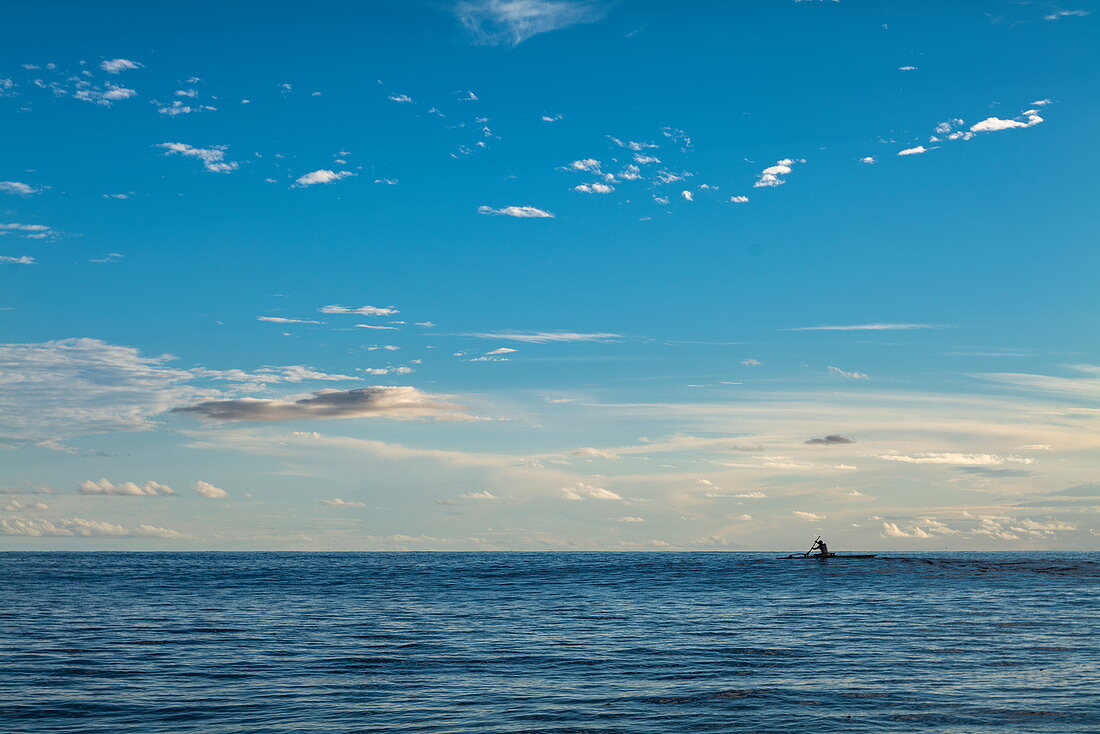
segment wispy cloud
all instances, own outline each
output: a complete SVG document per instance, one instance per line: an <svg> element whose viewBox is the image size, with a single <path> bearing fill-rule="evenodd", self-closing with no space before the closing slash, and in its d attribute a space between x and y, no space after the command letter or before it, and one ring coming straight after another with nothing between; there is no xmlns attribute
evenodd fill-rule
<svg viewBox="0 0 1100 734"><path fill-rule="evenodd" d="M864 380L868 379L868 375L864 373L856 371L846 371L834 366L828 366L827 369L830 374L848 379Z"/></svg>
<svg viewBox="0 0 1100 734"><path fill-rule="evenodd" d="M623 338L621 334L609 333L592 333L557 331L549 332L520 332L502 331L500 332L476 333L466 333L461 336L489 339L497 339L533 343L564 342L605 342Z"/></svg>
<svg viewBox="0 0 1100 734"><path fill-rule="evenodd" d="M104 521L90 520L78 517L54 520L22 518L18 517L2 517L0 521L0 534L4 535L38 537L88 537L181 539L187 537L177 531L162 527L144 524L131 528Z"/></svg>
<svg viewBox="0 0 1100 734"><path fill-rule="evenodd" d="M28 184L16 181L0 181L0 192L24 196L34 194L39 192L39 190Z"/></svg>
<svg viewBox="0 0 1100 734"><path fill-rule="evenodd" d="M378 307L367 305L357 307L353 307L337 305L327 305L320 308L319 311L326 314L353 314L369 316L387 316L399 313L398 309L391 307Z"/></svg>
<svg viewBox="0 0 1100 734"><path fill-rule="evenodd" d="M940 325L913 323L869 323L867 324L841 325L827 325L789 328L785 331L874 331L897 330L935 329L944 328Z"/></svg>
<svg viewBox="0 0 1100 734"><path fill-rule="evenodd" d="M167 142L156 145L166 150L165 155L179 154L184 157L196 158L202 162L204 168L209 172L227 173L237 169L238 163L225 160L227 146L222 145L205 148L198 148L187 144L175 142Z"/></svg>
<svg viewBox="0 0 1100 734"><path fill-rule="evenodd" d="M1074 10L1058 10L1045 15L1043 19L1048 21L1052 21L1067 17L1083 17L1089 15L1089 11L1085 10L1076 9Z"/></svg>
<svg viewBox="0 0 1100 734"><path fill-rule="evenodd" d="M1053 375L1020 373L986 373L979 375L984 379L1014 388L1046 393L1060 394L1082 398L1100 398L1100 366L1090 365L1070 365L1066 368L1078 374L1070 377Z"/></svg>
<svg viewBox="0 0 1100 734"><path fill-rule="evenodd" d="M579 501L589 499L619 501L623 500L622 496L610 490L581 482L579 482L573 485L561 488L561 493L566 500Z"/></svg>
<svg viewBox="0 0 1100 734"><path fill-rule="evenodd" d="M163 496L176 495L172 488L154 481L148 481L140 485L134 482L115 483L105 478L97 480L89 480L81 483L78 488L78 493L86 495L140 496Z"/></svg>
<svg viewBox="0 0 1100 734"><path fill-rule="evenodd" d="M498 209L483 205L478 208L479 213L487 215L500 215L521 218L554 218L554 214L548 211L531 206L508 206Z"/></svg>
<svg viewBox="0 0 1100 734"><path fill-rule="evenodd" d="M99 340L78 338L39 343L0 344L0 412L6 416L0 434L24 441L114 431L138 431L152 428L149 418L183 401L195 398L203 391L187 384L194 377L188 371L169 367L172 355L144 356L137 349L110 344Z"/></svg>
<svg viewBox="0 0 1100 734"><path fill-rule="evenodd" d="M362 508L366 506L365 503L354 501L348 501L341 498L333 498L331 499L320 499L319 502L331 507L346 508Z"/></svg>
<svg viewBox="0 0 1100 734"><path fill-rule="evenodd" d="M878 458L889 461L916 464L933 464L967 466L997 466L1007 464L1035 464L1035 459L1028 457L1023 457L1010 455L1006 456L994 454L970 454L943 452L933 452L910 455L900 454L881 454Z"/></svg>
<svg viewBox="0 0 1100 734"><path fill-rule="evenodd" d="M11 234L30 239L47 239L56 236L57 233L48 225L19 223L0 223L0 236Z"/></svg>
<svg viewBox="0 0 1100 734"><path fill-rule="evenodd" d="M123 71L140 69L142 67L141 63L122 58L117 58L102 61L99 66L104 71L111 74L117 74Z"/></svg>
<svg viewBox="0 0 1100 734"><path fill-rule="evenodd" d="M301 319L284 317L268 316L260 316L256 318L258 321L281 324L320 324L324 322L315 320Z"/></svg>
<svg viewBox="0 0 1100 734"><path fill-rule="evenodd" d="M615 191L614 187L603 183L596 182L589 184L580 184L573 187L573 190L582 193L592 193L605 194Z"/></svg>
<svg viewBox="0 0 1100 734"><path fill-rule="evenodd" d="M577 0L471 0L457 3L455 10L460 22L471 34L476 43L486 45L500 45L515 46L536 35L569 27L577 24L593 22L600 19L604 13L604 9L596 3Z"/></svg>

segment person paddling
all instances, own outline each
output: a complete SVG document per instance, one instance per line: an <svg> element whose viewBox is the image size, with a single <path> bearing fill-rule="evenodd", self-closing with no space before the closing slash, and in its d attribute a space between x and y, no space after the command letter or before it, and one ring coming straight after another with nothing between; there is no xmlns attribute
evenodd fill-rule
<svg viewBox="0 0 1100 734"><path fill-rule="evenodd" d="M819 537L814 543L811 548L807 555L811 554L816 550L820 550L820 555L827 556L829 555L829 553L826 542Z"/></svg>

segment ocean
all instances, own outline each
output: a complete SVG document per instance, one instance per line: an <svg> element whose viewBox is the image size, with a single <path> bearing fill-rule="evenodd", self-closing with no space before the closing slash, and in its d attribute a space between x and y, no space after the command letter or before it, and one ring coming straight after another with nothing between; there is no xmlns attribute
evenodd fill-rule
<svg viewBox="0 0 1100 734"><path fill-rule="evenodd" d="M0 732L15 733L206 734L459 732L473 734L719 732L1100 732L1100 636L1098 632L1100 553L888 553L870 560L781 560L773 553L42 553L0 552Z"/></svg>

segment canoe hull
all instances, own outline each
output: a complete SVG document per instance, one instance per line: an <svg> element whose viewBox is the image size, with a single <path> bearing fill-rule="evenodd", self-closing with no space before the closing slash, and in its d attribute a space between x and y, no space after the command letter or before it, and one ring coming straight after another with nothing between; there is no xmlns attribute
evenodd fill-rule
<svg viewBox="0 0 1100 734"><path fill-rule="evenodd" d="M784 558L787 559L802 559L825 560L863 559L874 558L878 556L875 554L859 554L839 555L835 554L823 555L819 554L811 555L803 555L791 555Z"/></svg>

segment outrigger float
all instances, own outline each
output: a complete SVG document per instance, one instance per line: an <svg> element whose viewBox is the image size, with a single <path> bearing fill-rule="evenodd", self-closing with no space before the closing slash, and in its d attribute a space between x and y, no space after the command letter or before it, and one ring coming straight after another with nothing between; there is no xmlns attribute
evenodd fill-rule
<svg viewBox="0 0 1100 734"><path fill-rule="evenodd" d="M834 553L828 551L827 546L822 540L819 535L815 540L810 549L804 553L788 555L783 559L804 559L827 560L835 559L839 560L852 559L865 559L878 557L876 554L847 554L843 555ZM815 549L819 552L814 553Z"/></svg>

